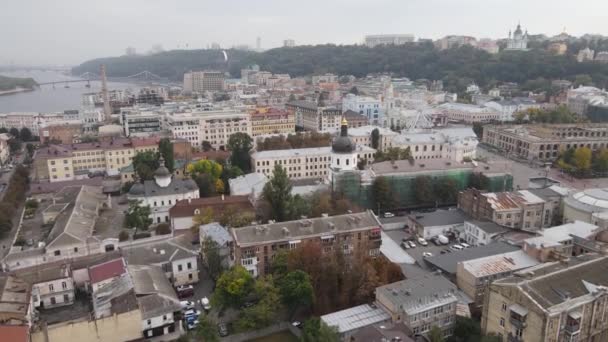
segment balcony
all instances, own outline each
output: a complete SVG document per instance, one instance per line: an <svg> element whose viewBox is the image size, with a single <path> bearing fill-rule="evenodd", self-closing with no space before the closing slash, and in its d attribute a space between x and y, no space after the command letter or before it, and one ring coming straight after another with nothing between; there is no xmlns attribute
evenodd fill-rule
<svg viewBox="0 0 608 342"><path fill-rule="evenodd" d="M527 327L527 323L523 320L514 317L510 317L509 322L510 320L511 325L517 328L523 329Z"/></svg>
<svg viewBox="0 0 608 342"><path fill-rule="evenodd" d="M565 327L565 332L570 335L578 334L580 331L580 324L576 323L577 324L572 324L568 323Z"/></svg>

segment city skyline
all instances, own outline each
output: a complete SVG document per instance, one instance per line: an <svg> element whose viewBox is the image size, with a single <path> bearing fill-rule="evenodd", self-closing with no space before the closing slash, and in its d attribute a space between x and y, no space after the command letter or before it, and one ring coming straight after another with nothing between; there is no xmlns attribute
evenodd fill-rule
<svg viewBox="0 0 608 342"><path fill-rule="evenodd" d="M335 0L328 3L313 1L295 11L292 5L276 0L259 1L254 8L241 0L234 0L230 4L183 0L168 7L166 2L136 0L127 2L109 1L101 3L83 3L72 0L62 0L52 3L29 1L9 4L11 10L0 13L0 30L5 33L0 39L0 45L6 49L0 58L0 64L36 65L75 65L93 58L124 55L126 47L134 47L138 53L146 53L156 45L162 46L165 50L205 48L215 42L226 48L239 45L256 46L256 38L260 36L262 49L281 47L284 39L293 39L299 45L362 43L364 36L371 34L412 34L417 38L437 39L450 34L499 39L506 38L509 31L514 29L518 22L532 34L556 35L565 30L572 35L579 36L587 33L607 34L600 14L608 11L608 3L597 1L586 4L586 10L582 12L579 5L563 0L554 1L544 0L531 3L519 0L506 3L492 3L470 0L457 3L445 0L397 2L388 0L374 1L355 1ZM308 20L319 24L313 25L303 24Z"/></svg>

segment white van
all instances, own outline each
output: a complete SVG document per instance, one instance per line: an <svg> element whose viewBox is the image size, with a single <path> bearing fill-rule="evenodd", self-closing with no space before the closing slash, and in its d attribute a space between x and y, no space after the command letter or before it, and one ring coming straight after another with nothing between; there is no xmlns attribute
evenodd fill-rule
<svg viewBox="0 0 608 342"><path fill-rule="evenodd" d="M464 249L464 247L460 246L462 245L456 244L450 247L451 248L455 250L458 250L459 251Z"/></svg>

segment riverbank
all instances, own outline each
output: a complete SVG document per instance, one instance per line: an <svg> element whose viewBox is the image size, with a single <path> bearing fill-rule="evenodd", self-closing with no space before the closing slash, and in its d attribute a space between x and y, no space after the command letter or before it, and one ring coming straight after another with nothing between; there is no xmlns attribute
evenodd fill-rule
<svg viewBox="0 0 608 342"><path fill-rule="evenodd" d="M7 95L15 94L25 92L33 91L36 89L32 88L23 88L19 87L14 89L8 90L0 90L0 96Z"/></svg>

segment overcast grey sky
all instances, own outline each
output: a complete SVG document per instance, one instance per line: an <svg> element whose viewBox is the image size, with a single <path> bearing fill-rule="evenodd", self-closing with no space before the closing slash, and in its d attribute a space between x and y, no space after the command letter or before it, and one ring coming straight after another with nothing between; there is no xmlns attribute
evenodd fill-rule
<svg viewBox="0 0 608 342"><path fill-rule="evenodd" d="M255 46L256 36L262 37L262 48L280 47L283 39L292 38L299 44L314 44L325 43L348 44L361 42L365 34L396 33L412 33L418 38L439 38L448 34L464 34L479 37L503 38L519 22L532 33L558 34L565 28L568 33L578 36L587 33L608 34L606 19L608 11L608 0L334 0L129 0L2 0L0 15L0 64L77 64L91 58L122 55L128 46L136 47L138 53L147 52L155 43L167 50L179 47L202 48L213 42L218 42L225 48L239 43Z"/></svg>

